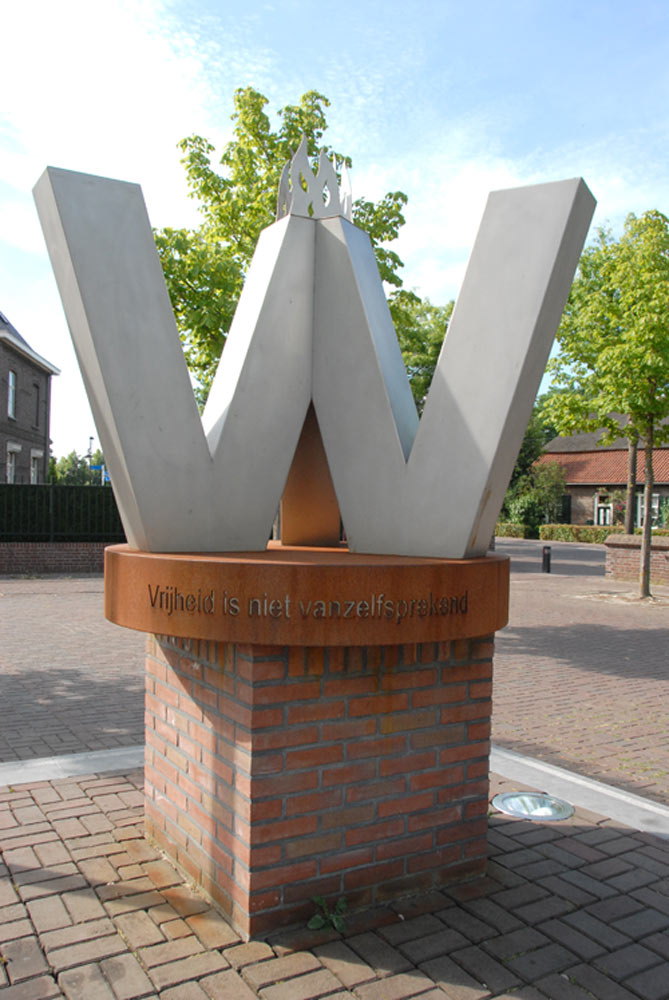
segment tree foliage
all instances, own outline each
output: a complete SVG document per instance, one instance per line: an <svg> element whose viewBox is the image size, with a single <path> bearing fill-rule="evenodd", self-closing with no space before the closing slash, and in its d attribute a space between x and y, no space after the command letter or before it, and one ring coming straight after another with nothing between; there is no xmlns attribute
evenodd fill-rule
<svg viewBox="0 0 669 1000"><path fill-rule="evenodd" d="M562 500L565 490L565 475L563 467L555 461L535 465L526 478L520 481L507 506L510 520L515 523L526 524L536 530L541 523L559 523L562 510Z"/></svg>
<svg viewBox="0 0 669 1000"><path fill-rule="evenodd" d="M351 165L350 159L323 142L326 123L327 97L315 91L307 91L295 105L288 105L278 111L278 127L274 130L266 112L267 98L249 86L234 92L233 138L225 147L216 166L212 164L213 145L201 136L193 135L180 142L191 197L197 199L202 221L196 229L163 228L154 234L188 364L199 385L200 400L206 398L242 288L244 277L262 229L274 221L280 172L297 149L302 137L306 137L309 155L314 161L322 148L339 164ZM387 244L395 240L404 221L402 212L408 198L400 191L387 193L378 203L359 198L353 205L353 219L371 237L382 280L393 289L401 289L401 259Z"/></svg>
<svg viewBox="0 0 669 1000"><path fill-rule="evenodd" d="M551 393L549 392L538 397L534 404L533 411L528 424L510 480L505 505L508 506L508 500L512 499L529 481L530 474L537 459L543 454L546 444L558 434L547 410L547 403Z"/></svg>
<svg viewBox="0 0 669 1000"><path fill-rule="evenodd" d="M542 523L552 523L560 520L565 484L564 475L556 462L545 465L535 465L538 458L544 453L545 445L556 436L557 431L547 412L547 402L550 397L550 392L537 397L511 477L506 493L501 516L515 523L527 525L535 529Z"/></svg>
<svg viewBox="0 0 669 1000"><path fill-rule="evenodd" d="M67 455L59 458L50 460L49 475L49 480L59 485L101 485L101 474L99 470L91 469L91 466L99 466L104 465L104 459L102 451L98 449L89 456L80 456L74 450Z"/></svg>
<svg viewBox="0 0 669 1000"><path fill-rule="evenodd" d="M549 365L555 389L549 405L551 417L561 434L604 429L602 444L621 436L644 443L646 451L644 544L642 548L641 596L649 594L650 500L653 486L652 447L669 439L669 245L669 219L655 209L640 216L628 215L622 236L616 241L608 230L600 229L594 243L584 251L557 336L561 352Z"/></svg>
<svg viewBox="0 0 669 1000"><path fill-rule="evenodd" d="M603 444L609 443L621 436L644 439L653 427L656 444L669 439L669 426L660 426L660 422L669 415L669 219L655 210L638 217L629 215L620 241L615 241L608 230L600 229L595 243L584 251L558 333L559 356L549 362L548 369L552 374L554 391L546 406L561 434L604 429ZM628 421L622 426L615 414L624 414Z"/></svg>
<svg viewBox="0 0 669 1000"><path fill-rule="evenodd" d="M433 305L428 299L422 300L414 293L401 288L390 294L389 306L416 402L421 409L430 386L453 309L454 305L452 300L444 306Z"/></svg>
<svg viewBox="0 0 669 1000"><path fill-rule="evenodd" d="M534 464L510 486L505 499L504 510L511 522L528 525L536 530L541 523L555 523L559 521L562 513L562 502L565 491L565 471L558 461L549 461L541 464Z"/></svg>

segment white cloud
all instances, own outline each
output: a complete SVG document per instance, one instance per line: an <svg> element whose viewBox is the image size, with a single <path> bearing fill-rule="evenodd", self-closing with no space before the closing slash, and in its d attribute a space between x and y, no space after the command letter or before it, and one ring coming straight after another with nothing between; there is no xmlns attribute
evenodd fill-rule
<svg viewBox="0 0 669 1000"><path fill-rule="evenodd" d="M33 205L30 191L47 164L140 182L153 225L194 225L198 216L189 197L176 141L196 131L220 147L231 135L232 92L250 84L269 96L268 114L313 87L330 97L328 142L354 158L353 193L376 199L389 190L405 190L410 197L398 250L405 262L404 283L441 304L457 294L489 190L583 174L599 203L596 220L619 229L628 211L669 210L669 183L664 154L669 136L667 121L606 131L573 126L568 116L587 99L591 122L600 107L610 111L616 100L609 78L593 85L585 98L569 93L560 41L544 56L546 78L536 91L527 88L527 68L501 57L494 12L487 20L488 48L474 8L469 16L455 5L422 3L408 16L400 3L344 4L345 31L335 30L312 0L206 4L197 0L23 0L3 8L3 111L0 115L0 241L4 242L5 285L0 306L39 352L64 368L54 395L54 437L77 410L85 415L56 441L57 452L86 446L91 421L79 385L60 307ZM558 89L567 115L549 131L535 109ZM512 6L502 20L521 48L529 23ZM470 52L455 27L478 42Z"/></svg>
<svg viewBox="0 0 669 1000"><path fill-rule="evenodd" d="M598 202L591 233L600 225L608 225L618 234L628 213L655 208L669 213L669 177L663 167L648 155L651 136L643 130L628 135L604 134L583 143L572 142L549 150L529 147L521 157L503 156L496 144L491 150L484 119L473 118L471 122L456 123L440 144L422 147L397 162L379 161L353 174L354 194L378 198L389 189L402 189L410 196L405 212L406 225L401 231L397 249L405 264L403 276L406 285L439 304L457 296L488 193L503 188L583 176Z"/></svg>
<svg viewBox="0 0 669 1000"><path fill-rule="evenodd" d="M4 202L0 201L0 232L6 242L17 249L33 253L44 253L44 240L34 208L26 201L14 201Z"/></svg>
<svg viewBox="0 0 669 1000"><path fill-rule="evenodd" d="M175 143L187 133L211 130L210 97L203 65L207 52L195 47L184 32L170 33L172 23L167 6L160 0L122 0L92 3L87 0L65 0L64 4L31 0L11 6L3 15L3 79L10 82L6 93L9 110L4 114L2 176L21 194L27 194L47 164L143 182L149 200L159 215L193 217Z"/></svg>
<svg viewBox="0 0 669 1000"><path fill-rule="evenodd" d="M363 193L367 197L379 198L388 190L399 189L406 192L409 200L404 213L406 223L400 232L397 249L405 265L403 276L406 285L439 304L457 296L489 191L530 183L534 178L529 167L475 147L476 135L457 130L439 147L420 150L396 164L382 166L379 162L353 176L354 197Z"/></svg>
<svg viewBox="0 0 669 1000"><path fill-rule="evenodd" d="M190 133L221 134L214 117L216 103L209 88L206 62L212 50L202 37L197 43L171 19L170 8L161 0L65 0L57 5L47 0L26 0L3 11L3 94L6 110L0 119L0 236L6 248L1 307L35 350L62 369L53 382L52 431L55 455L86 448L94 427L44 246L30 191L47 164L141 182L153 224L190 225L196 221L195 205L189 198L176 142Z"/></svg>

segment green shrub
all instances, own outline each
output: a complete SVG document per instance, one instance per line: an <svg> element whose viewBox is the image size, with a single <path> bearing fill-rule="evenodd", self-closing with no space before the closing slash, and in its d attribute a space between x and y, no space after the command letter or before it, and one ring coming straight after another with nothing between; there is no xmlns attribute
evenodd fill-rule
<svg viewBox="0 0 669 1000"><path fill-rule="evenodd" d="M497 522L495 529L495 535L498 537L521 538L537 538L536 530L530 525L511 522Z"/></svg>
<svg viewBox="0 0 669 1000"><path fill-rule="evenodd" d="M612 534L623 534L623 528L616 526L604 526L561 524L545 524L540 526L539 533L540 540L546 540L603 544L608 536Z"/></svg>
<svg viewBox="0 0 669 1000"><path fill-rule="evenodd" d="M498 537L519 538L538 538L544 541L556 541L603 544L608 536L612 534L624 534L624 529L620 526L604 526L561 524L544 524L540 525L537 532L533 526L514 522L497 522L494 534ZM652 537L664 537L669 536L669 529L659 528L652 531ZM634 534L641 534L641 529L637 528Z"/></svg>
<svg viewBox="0 0 669 1000"><path fill-rule="evenodd" d="M529 491L518 494L509 501L507 505L509 517L512 523L529 526L536 531L537 528L544 518L541 500L538 496L536 490L529 490Z"/></svg>

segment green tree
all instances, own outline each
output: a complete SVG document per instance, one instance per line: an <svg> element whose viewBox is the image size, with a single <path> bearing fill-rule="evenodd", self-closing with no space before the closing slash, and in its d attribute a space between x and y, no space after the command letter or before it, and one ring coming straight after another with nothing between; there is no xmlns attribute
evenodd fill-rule
<svg viewBox="0 0 669 1000"><path fill-rule="evenodd" d="M507 495L505 504L510 520L516 523L527 524L536 530L541 523L554 523L559 519L562 509L562 500L565 490L565 474L561 464L553 460L544 463L532 465L528 472L516 482Z"/></svg>
<svg viewBox="0 0 669 1000"><path fill-rule="evenodd" d="M517 490L518 484L527 480L536 461L543 453L547 443L558 434L547 410L547 402L551 393L545 393L536 399L533 409L510 480L508 493L511 499Z"/></svg>
<svg viewBox="0 0 669 1000"><path fill-rule="evenodd" d="M565 472L561 464L556 461L548 461L534 465L532 471L532 480L541 508L544 523L555 523L559 518L562 511L562 502L565 492Z"/></svg>
<svg viewBox="0 0 669 1000"><path fill-rule="evenodd" d="M104 465L104 457L102 451L98 449L89 456L85 455L80 456L74 450L67 455L56 460L52 458L49 471L50 481L62 485L101 485L101 474L99 470L92 470L90 466L97 466Z"/></svg>
<svg viewBox="0 0 669 1000"><path fill-rule="evenodd" d="M533 471L537 459L544 453L545 445L556 436L557 431L548 414L546 405L550 392L537 397L507 489L502 510L502 519L506 518L516 523L525 524L536 527L539 523L558 520L562 509L562 495L564 491L564 477L562 477L562 487L551 516L547 516L546 512L552 503L542 493L542 482L535 482Z"/></svg>
<svg viewBox="0 0 669 1000"><path fill-rule="evenodd" d="M584 251L558 333L560 353L549 365L555 389L549 405L552 419L562 434L603 429L602 444L624 435L632 445L642 441L645 451L644 513L639 590L641 598L650 595L651 500L654 480L652 456L653 447L669 439L669 247L669 218L652 209L641 216L629 215L621 238L615 241L609 231L600 230L594 243Z"/></svg>
<svg viewBox="0 0 669 1000"><path fill-rule="evenodd" d="M198 201L202 223L195 229L160 229L154 235L189 367L197 381L199 401L206 399L260 231L274 221L280 173L305 135L310 156L314 161L322 148L332 157L334 150L322 141L327 125L325 112L330 102L316 90L305 93L296 104L278 110L279 127L274 130L266 113L267 98L249 86L234 93L233 139L227 144L219 160L220 170L212 165L213 144L196 134L180 142L191 197ZM370 234L382 280L393 289L401 288L401 258L387 246L396 238L404 220L402 212L408 198L401 191L388 193L377 203L358 198L353 207L354 222ZM337 164L352 165L348 157L334 152Z"/></svg>
<svg viewBox="0 0 669 1000"><path fill-rule="evenodd" d="M80 456L73 450L69 454L58 459L56 463L56 482L60 485L86 485L90 483L90 471L88 461L85 456Z"/></svg>
<svg viewBox="0 0 669 1000"><path fill-rule="evenodd" d="M413 292L400 288L390 294L389 306L409 377L415 401L421 410L431 382L454 305L452 300L444 306L433 305L428 299L422 300Z"/></svg>

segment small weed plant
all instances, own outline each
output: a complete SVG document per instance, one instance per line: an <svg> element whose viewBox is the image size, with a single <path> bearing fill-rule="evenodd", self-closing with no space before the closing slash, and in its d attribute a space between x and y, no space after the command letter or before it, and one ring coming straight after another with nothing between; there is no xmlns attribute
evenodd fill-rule
<svg viewBox="0 0 669 1000"><path fill-rule="evenodd" d="M344 931L346 917L347 905L345 897L340 897L332 910L323 896L316 896L311 899L316 906L317 911L314 915L308 922L307 927L311 930L319 930L329 926L339 933Z"/></svg>

